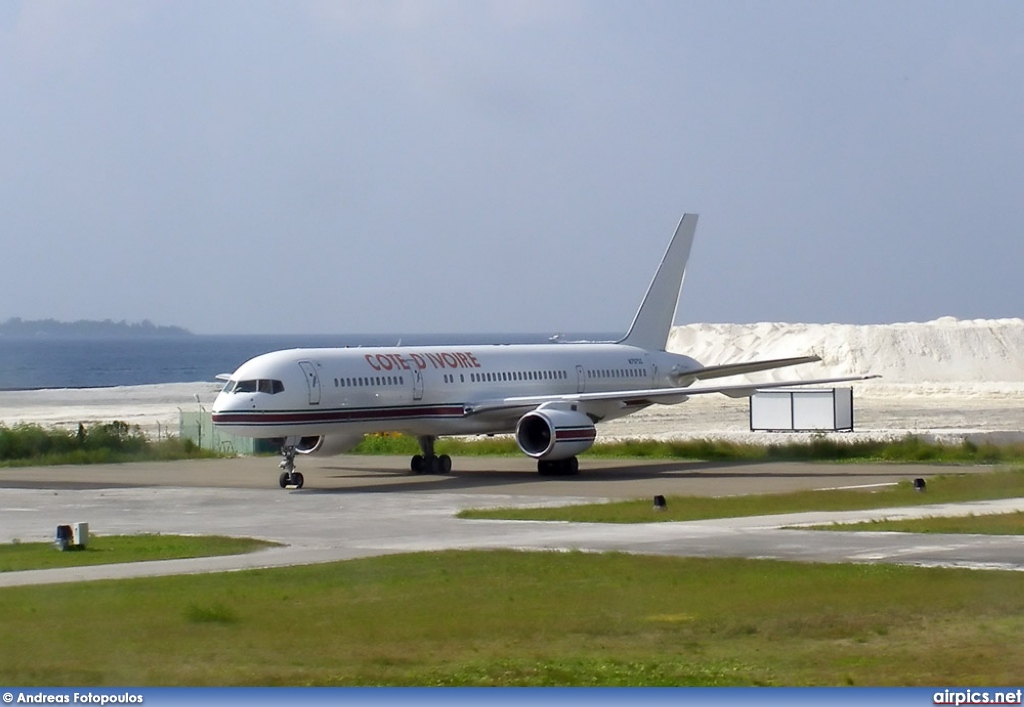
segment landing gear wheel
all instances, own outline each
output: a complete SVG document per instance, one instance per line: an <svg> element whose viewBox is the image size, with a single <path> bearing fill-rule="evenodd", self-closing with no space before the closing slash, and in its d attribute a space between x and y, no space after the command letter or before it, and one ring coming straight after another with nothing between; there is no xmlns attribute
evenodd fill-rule
<svg viewBox="0 0 1024 707"><path fill-rule="evenodd" d="M304 481L303 475L299 472L283 472L279 478L279 485L283 488L302 488Z"/></svg>
<svg viewBox="0 0 1024 707"><path fill-rule="evenodd" d="M449 455L442 455L438 456L417 454L413 456L410 464L412 472L416 474L446 474L450 473L452 466L452 461Z"/></svg>
<svg viewBox="0 0 1024 707"><path fill-rule="evenodd" d="M432 436L419 436L417 439L422 453L412 457L410 465L412 472L416 474L449 474L453 464L450 456L444 454L437 456L434 452L434 443L436 438Z"/></svg>
<svg viewBox="0 0 1024 707"><path fill-rule="evenodd" d="M577 457L573 456L566 459L558 460L538 460L538 474L548 476L566 476L579 474L579 465Z"/></svg>

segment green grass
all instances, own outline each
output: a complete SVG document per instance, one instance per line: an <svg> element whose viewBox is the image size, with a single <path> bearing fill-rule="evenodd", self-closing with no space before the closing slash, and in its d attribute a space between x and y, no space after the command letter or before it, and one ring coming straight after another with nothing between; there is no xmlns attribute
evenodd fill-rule
<svg viewBox="0 0 1024 707"><path fill-rule="evenodd" d="M860 523L834 524L823 526L814 526L814 529L850 531L872 531L925 533L1016 535L1024 535L1024 511L1015 513L975 515L956 517L931 517L918 519L869 521Z"/></svg>
<svg viewBox="0 0 1024 707"><path fill-rule="evenodd" d="M691 559L610 554L455 551L384 557L298 568L0 589L0 624L10 650L0 651L0 683L23 685L842 685L1019 685L1024 655L1024 574L876 565L801 564L771 561Z"/></svg>
<svg viewBox="0 0 1024 707"><path fill-rule="evenodd" d="M667 510L654 511L652 498L608 503L575 505L552 508L518 508L474 509L461 512L458 517L474 519L549 520L583 522L628 523L700 520L718 518L769 515L815 511L845 511L1020 497L1024 495L1024 470L1014 469L982 474L947 474L929 478L926 492L916 492L909 480L893 486L870 490L815 490L776 494L722 497L666 496Z"/></svg>
<svg viewBox="0 0 1024 707"><path fill-rule="evenodd" d="M200 448L189 439L171 438L155 442L150 440L138 427L122 422L109 422L86 427L82 425L75 431L56 428L50 429L36 425L24 424L9 427L0 423L0 467L76 464L122 463L140 461L167 461L180 459L221 457L220 453Z"/></svg>
<svg viewBox="0 0 1024 707"><path fill-rule="evenodd" d="M895 441L850 441L842 437L819 435L807 443L749 444L707 439L675 441L634 440L599 443L580 456L584 458L664 459L775 461L915 462L962 464L1024 464L1024 444L999 445L965 442L954 445L931 443L910 435ZM437 441L436 452L456 456L518 456L522 454L511 436L470 438L444 438ZM420 453L415 439L404 435L390 434L386 435L368 435L352 452L358 454L408 455Z"/></svg>
<svg viewBox="0 0 1024 707"><path fill-rule="evenodd" d="M225 555L242 554L277 545L276 543L249 538L238 538L218 536L188 536L147 534L127 536L92 536L84 549L78 550L58 551L52 543L16 543L0 545L0 572L70 567Z"/></svg>

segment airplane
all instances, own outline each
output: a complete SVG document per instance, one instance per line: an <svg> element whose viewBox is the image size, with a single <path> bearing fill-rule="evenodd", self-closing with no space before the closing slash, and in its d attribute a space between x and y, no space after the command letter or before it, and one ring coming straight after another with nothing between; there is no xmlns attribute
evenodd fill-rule
<svg viewBox="0 0 1024 707"><path fill-rule="evenodd" d="M212 406L212 423L226 433L246 437L283 439L280 483L281 488L302 488L305 479L295 468L295 455L336 455L352 449L367 433L400 432L417 438L421 452L409 462L412 473L447 474L453 466L448 454L435 455L435 440L441 436L513 434L521 452L535 459L540 475L571 475L579 472L578 455L595 444L598 423L628 415L655 404L678 404L695 395L718 393L739 399L762 389L847 382L877 377L860 375L811 380L695 387L694 382L819 361L817 355L705 366L689 356L665 351L677 307L699 216L684 214L626 335L620 341L603 343L555 343L290 349L255 356L230 374Z"/></svg>

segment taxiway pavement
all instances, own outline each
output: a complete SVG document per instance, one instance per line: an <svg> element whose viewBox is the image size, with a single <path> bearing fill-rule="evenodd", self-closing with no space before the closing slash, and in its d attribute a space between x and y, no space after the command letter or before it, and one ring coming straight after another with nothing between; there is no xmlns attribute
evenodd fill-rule
<svg viewBox="0 0 1024 707"><path fill-rule="evenodd" d="M469 507L549 505L662 495L710 496L842 487L874 488L901 480L951 472L949 468L919 465L843 465L800 463L714 463L675 461L637 462L587 460L579 477L539 478L528 459L459 458L454 473L444 476L410 476L405 458L344 456L300 461L306 487L288 492L276 487L276 460L263 458L0 470L0 542L52 540L57 525L85 520L94 534L215 534L256 537L279 542L283 546L246 555L19 572L0 573L0 586L7 586L235 570L331 561L386 554L446 549L499 548L631 552L681 556L769 558L821 562L877 562L1017 570L1024 570L1024 537L815 531L795 529L801 525L874 518L1024 511L1024 499L874 511L622 525L456 519L455 513ZM955 473L977 473L982 468L956 468Z"/></svg>

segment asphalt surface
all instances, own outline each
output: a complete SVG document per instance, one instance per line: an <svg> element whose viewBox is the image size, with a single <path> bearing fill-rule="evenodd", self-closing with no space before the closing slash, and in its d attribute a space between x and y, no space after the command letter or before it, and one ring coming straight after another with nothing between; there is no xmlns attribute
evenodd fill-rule
<svg viewBox="0 0 1024 707"><path fill-rule="evenodd" d="M453 515L469 507L549 505L662 495L713 496L843 487L875 488L901 480L947 473L978 473L987 469L905 465L848 465L801 463L744 463L584 461L579 477L539 478L530 459L459 458L450 476L409 475L406 458L342 456L299 460L306 484L302 490L280 490L276 458L261 458L67 467L0 469L0 542L52 540L57 525L85 520L94 534L179 533L248 536L276 541L283 546L247 555L19 572L0 573L0 586L7 586L231 570L322 562L394 553L459 548L503 548L634 552L677 556L770 558L822 562L884 562L1024 571L1024 537L809 531L794 526L873 518L976 514L1024 510L1024 499L906 509L627 525L461 520Z"/></svg>

